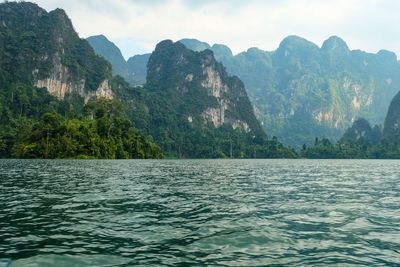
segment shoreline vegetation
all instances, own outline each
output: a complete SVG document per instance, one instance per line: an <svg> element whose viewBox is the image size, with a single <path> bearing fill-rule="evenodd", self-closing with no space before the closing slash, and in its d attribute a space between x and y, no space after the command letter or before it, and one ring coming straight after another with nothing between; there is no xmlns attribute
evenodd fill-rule
<svg viewBox="0 0 400 267"><path fill-rule="evenodd" d="M5 145L3 140L3 148L8 146L12 148L10 150L12 158L28 158L57 159L69 158L80 159L146 159L153 158L158 159L164 157L159 146L151 142L132 127L131 122L127 119L120 116L124 108L118 101L101 98L98 100L90 102L85 106L85 112L87 116L79 118L62 118L59 114L53 113L45 113L39 121L26 121L21 123L18 128L14 143Z"/></svg>

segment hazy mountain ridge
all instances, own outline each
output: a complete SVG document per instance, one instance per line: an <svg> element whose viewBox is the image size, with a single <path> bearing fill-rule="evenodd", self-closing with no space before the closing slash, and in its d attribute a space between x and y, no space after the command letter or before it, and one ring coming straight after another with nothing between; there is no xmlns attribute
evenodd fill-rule
<svg viewBox="0 0 400 267"><path fill-rule="evenodd" d="M350 50L345 42L337 36L333 36L324 42L321 48L305 39L295 36L289 36L283 40L277 50L270 53L253 47L233 57L219 56L218 49L214 51L216 58L220 58L229 73L237 75L245 84L250 98L258 111L258 117L262 122L267 133L271 135L276 135L286 142L297 146L303 143L309 143L314 137L319 136L338 139L343 132L358 117L363 117L376 124L382 123L385 117L386 111L391 99L400 89L400 66L394 53L382 49L376 54L367 53L359 50Z"/></svg>
<svg viewBox="0 0 400 267"><path fill-rule="evenodd" d="M86 39L90 44L93 48L97 54L103 57L111 63L113 67L113 75L119 75L122 77L133 86L142 85L146 82L147 64L150 54L137 55L130 57L126 62L120 50L114 43L110 41L103 35L98 35L96 36L91 36Z"/></svg>
<svg viewBox="0 0 400 267"><path fill-rule="evenodd" d="M112 67L112 73L115 77L115 75L119 75L123 77L128 81L132 78L129 75L128 66L119 48L115 44L111 42L103 35L97 35L93 36L86 38L86 39L93 48L96 54L102 56L111 63Z"/></svg>
<svg viewBox="0 0 400 267"><path fill-rule="evenodd" d="M362 118L359 119L358 119L353 123L351 127L346 130L342 138L344 138L351 139L356 141L362 138L363 138L372 144L375 145L378 143L382 135L382 130L380 126L376 125L373 127L371 127L370 123L366 120Z"/></svg>
<svg viewBox="0 0 400 267"><path fill-rule="evenodd" d="M129 58L127 62L128 67L128 71L129 71L133 78L133 80L130 85L142 85L146 83L147 69L147 63L150 57L151 53L147 53L149 54L136 55L132 57Z"/></svg>

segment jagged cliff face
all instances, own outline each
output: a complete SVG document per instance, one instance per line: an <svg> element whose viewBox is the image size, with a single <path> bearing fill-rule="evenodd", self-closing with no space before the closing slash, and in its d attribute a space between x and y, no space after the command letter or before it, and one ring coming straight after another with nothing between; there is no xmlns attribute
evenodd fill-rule
<svg viewBox="0 0 400 267"><path fill-rule="evenodd" d="M252 108L247 96L243 83L236 77L229 77L226 72L223 66L214 59L213 54L209 49L201 52L195 52L185 48L180 42L174 43L170 41L162 41L157 47L150 58L148 66L147 84L144 86L167 94L190 123L194 125L206 125L210 123L216 127L220 127L225 124L229 124L234 128L239 128L247 132L254 131L261 131L260 126L254 115Z"/></svg>
<svg viewBox="0 0 400 267"><path fill-rule="evenodd" d="M62 99L68 94L77 93L83 97L86 104L90 100L92 100L101 97L109 98L110 99L114 98L114 94L110 87L108 79L104 79L99 85L96 90L87 90L85 87L85 79L75 79L67 67L62 64L60 57L57 52L54 56L54 60L53 67L47 77L40 79L35 76L34 85L40 88L44 87L53 95L61 99ZM32 71L34 75L38 73L38 68Z"/></svg>
<svg viewBox="0 0 400 267"><path fill-rule="evenodd" d="M243 92L241 93L239 88L229 88L226 81L222 80L220 72L216 69L216 61L211 53L207 53L206 56L201 58L201 63L203 78L200 83L203 88L207 90L208 96L211 96L217 99L218 107L209 107L201 113L204 123L212 122L215 127L219 127L226 123L231 124L234 129L238 128L238 127L247 132L251 131L250 130L249 126L246 122L228 115L227 111L233 106L235 106L227 96L232 93L238 94L238 99L248 97ZM190 73L186 77L193 81L194 74ZM236 84L232 84L232 86L236 86Z"/></svg>
<svg viewBox="0 0 400 267"><path fill-rule="evenodd" d="M69 18L63 10L57 9L49 13L35 4L22 2L8 2L0 5L0 32L2 37L0 41L0 67L13 75L8 82L29 82L36 87L46 87L49 92L62 99L67 93L79 93L86 101L101 96L113 99L114 95L109 85L109 80L112 76L111 71L111 65L104 59L96 55L86 40L80 39L75 31Z"/></svg>

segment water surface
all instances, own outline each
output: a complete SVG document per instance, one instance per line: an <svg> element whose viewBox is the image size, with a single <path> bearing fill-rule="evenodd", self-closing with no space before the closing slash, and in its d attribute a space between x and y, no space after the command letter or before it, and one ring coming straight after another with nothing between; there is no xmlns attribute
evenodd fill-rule
<svg viewBox="0 0 400 267"><path fill-rule="evenodd" d="M11 266L59 266L206 265L252 266L257 265L358 265L391 266L400 265L400 161L346 160L94 160L0 160L0 258L12 259Z"/></svg>

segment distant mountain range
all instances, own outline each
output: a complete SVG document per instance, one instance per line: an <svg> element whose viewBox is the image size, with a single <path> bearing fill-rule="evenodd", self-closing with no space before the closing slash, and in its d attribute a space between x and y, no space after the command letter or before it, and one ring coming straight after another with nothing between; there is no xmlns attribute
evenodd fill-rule
<svg viewBox="0 0 400 267"><path fill-rule="evenodd" d="M269 136L277 136L286 143L296 147L304 143L309 145L315 137L325 137L335 140L339 139L346 129L358 118L362 117L375 124L381 124L384 120L388 106L392 98L400 89L400 65L394 53L382 49L376 54L367 53L359 50L350 50L345 42L338 37L334 36L325 41L321 48L305 39L295 36L289 36L282 41L277 50L270 52L253 48L234 56L228 46L217 44L211 45L194 39L183 39L179 41L188 48L195 51L201 51L207 49L213 51L215 58L223 64L230 75L237 75L244 83L248 94L255 108L256 114ZM143 55L140 62L133 57L129 61L137 67L133 73L137 75L136 80L145 80L145 67L147 55Z"/></svg>
<svg viewBox="0 0 400 267"><path fill-rule="evenodd" d="M95 36L91 36L86 39L90 44L93 48L97 54L105 58L112 64L113 68L113 75L119 75L122 77L133 86L146 84L147 64L150 57L150 53L141 55L137 55L133 56L126 61L125 60L120 50L114 43L110 41L103 35L97 35Z"/></svg>
<svg viewBox="0 0 400 267"><path fill-rule="evenodd" d="M134 158L162 157L159 146L164 154L170 157L199 158L216 158L227 157L236 158L297 157L292 149L285 147L275 139L269 140L256 117L242 82L239 78L228 75L222 64L216 61L211 51L195 52L185 47L182 43L166 40L159 43L151 55L137 56L125 62L118 48L103 36L91 37L89 41L79 38L65 12L60 9L48 12L32 2L6 2L0 4L0 131L0 157L16 157L53 158L57 157ZM142 86L132 87L124 78L133 83L138 74L147 74L147 82ZM122 118L124 112L129 120ZM92 48L89 42L97 48Z"/></svg>

